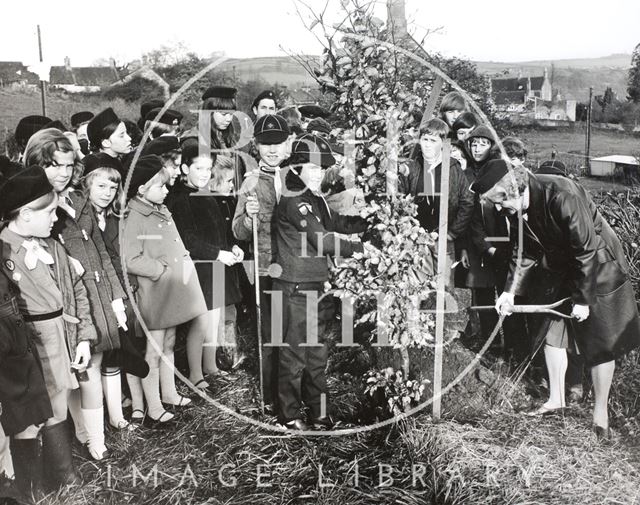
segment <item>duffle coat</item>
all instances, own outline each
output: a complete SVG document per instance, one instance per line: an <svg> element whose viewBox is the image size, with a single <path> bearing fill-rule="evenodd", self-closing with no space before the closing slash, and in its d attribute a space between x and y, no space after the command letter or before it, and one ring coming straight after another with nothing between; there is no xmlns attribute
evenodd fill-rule
<svg viewBox="0 0 640 505"><path fill-rule="evenodd" d="M207 192L199 193L197 189L188 186L182 182L177 182L167 200L167 206L171 212L181 237L185 246L196 263L196 269L206 302L209 310L237 303L242 300L237 270L233 267L227 267L221 263L216 261L220 251L231 251L234 244L228 240L232 221L226 219L216 197ZM224 301L221 295L222 275L224 275Z"/></svg>
<svg viewBox="0 0 640 505"><path fill-rule="evenodd" d="M0 419L4 432L10 436L24 431L28 426L41 424L53 415L43 375L42 367L32 338L18 308L19 289L4 270L0 270L0 402L2 409ZM2 259L4 264L6 256L3 252ZM0 246L4 249L5 244L0 242Z"/></svg>
<svg viewBox="0 0 640 505"><path fill-rule="evenodd" d="M592 366L610 361L640 345L640 322L633 289L628 277L629 267L619 240L609 225L604 220L586 191L579 184L559 176L529 175L529 204L525 219L520 223L517 218L510 219L513 229L513 251L505 291L520 295L526 294L531 304L550 303L569 296L573 303L590 306L590 316L583 322L570 321L568 325L587 364ZM550 317L537 316L531 330L538 343L546 334ZM522 261L518 266L518 228L523 225Z"/></svg>
<svg viewBox="0 0 640 505"><path fill-rule="evenodd" d="M153 206L136 197L130 200L126 212L122 239L123 261L128 274L136 275L138 282L138 305L144 321L150 330L172 328L207 312L207 306L195 270L194 264L180 237L172 215L164 205Z"/></svg>
<svg viewBox="0 0 640 505"><path fill-rule="evenodd" d="M70 216L63 208L58 208L58 219L52 231L52 237L58 240L62 244L69 255L80 262L84 270L82 280L85 285L91 308L91 312L98 337L92 352L102 352L120 348L118 324L112 306L112 301L119 298L126 299L126 294L121 284L106 248L93 210L87 197L80 192L70 192L69 198L75 211L75 217Z"/></svg>

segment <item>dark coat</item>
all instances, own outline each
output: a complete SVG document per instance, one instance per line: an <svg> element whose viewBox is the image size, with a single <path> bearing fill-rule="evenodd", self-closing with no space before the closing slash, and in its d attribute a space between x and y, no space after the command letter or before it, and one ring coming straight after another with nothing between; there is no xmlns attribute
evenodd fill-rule
<svg viewBox="0 0 640 505"><path fill-rule="evenodd" d="M627 275L629 267L617 236L605 221L584 189L575 182L558 176L529 175L530 194L527 220L522 220L523 232L522 261L518 268L518 239L513 239L513 252L505 290L518 295L526 294L531 304L550 303L567 296L576 304L589 305L590 316L581 323L574 322L570 324L579 349L587 364L591 366L610 361L640 345L640 321L632 287ZM550 318L538 316L532 332L537 341L545 336ZM514 228L511 236L518 237L518 218L510 220Z"/></svg>
<svg viewBox="0 0 640 505"><path fill-rule="evenodd" d="M181 182L177 182L167 200L166 204L172 214L179 233L187 249L196 263L196 269L205 299L209 310L226 305L231 305L240 302L242 298L237 270L216 262L219 252L225 250L230 252L233 246L231 227L233 209L221 208L216 197L205 192L199 195L193 195L199 191ZM225 281L224 301L220 295L221 291L217 288L223 274ZM198 261L204 261L212 263L198 263Z"/></svg>
<svg viewBox="0 0 640 505"><path fill-rule="evenodd" d="M118 324L111 304L113 300L120 298L126 299L126 294L120 282L105 246L94 212L86 196L79 192L71 192L68 197L72 200L76 214L74 219L62 209L58 208L58 219L52 231L52 237L58 239L70 256L79 261L84 269L82 279L85 285L91 306L91 312L98 336L98 340L92 351L102 352L120 348Z"/></svg>
<svg viewBox="0 0 640 505"><path fill-rule="evenodd" d="M289 282L324 282L328 280L328 265L327 256L349 257L355 252L361 252L363 248L362 243L350 241L337 236L336 233L347 234L359 233L366 230L367 222L358 216L347 216L330 212L328 205L324 198L313 193L309 190L301 191L306 187L293 170L289 171L286 177L287 188L292 191L302 193L296 196L282 196L276 208L276 261L283 271L278 279Z"/></svg>
<svg viewBox="0 0 640 505"><path fill-rule="evenodd" d="M460 245L459 240L464 237L472 217L474 196L469 187L470 185L464 172L456 160L451 159L448 201L448 234L452 236L457 245ZM430 232L438 231L440 200L439 196L431 197L424 195L424 164L420 149L416 149L408 163L408 174L399 176L399 193L413 195L418 206L418 220L424 229ZM434 168L435 189L438 193L441 183L441 164Z"/></svg>
<svg viewBox="0 0 640 505"><path fill-rule="evenodd" d="M20 290L4 271L0 271L0 402L2 410L0 419L4 433L10 436L21 432L29 426L42 423L53 416L50 402L36 348L31 341L31 336L18 309L17 297Z"/></svg>

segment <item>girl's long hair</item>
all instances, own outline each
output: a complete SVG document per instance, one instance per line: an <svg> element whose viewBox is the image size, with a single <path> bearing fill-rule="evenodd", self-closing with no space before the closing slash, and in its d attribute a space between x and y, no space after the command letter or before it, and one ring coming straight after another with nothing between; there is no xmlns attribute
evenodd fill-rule
<svg viewBox="0 0 640 505"><path fill-rule="evenodd" d="M233 147L238 141L239 135L236 131L236 119L232 120L228 127L224 130L218 130L212 117L211 128L211 148L223 150ZM235 99L224 99L217 97L211 97L203 101L202 110L223 111L228 111L232 112L236 110L236 103Z"/></svg>

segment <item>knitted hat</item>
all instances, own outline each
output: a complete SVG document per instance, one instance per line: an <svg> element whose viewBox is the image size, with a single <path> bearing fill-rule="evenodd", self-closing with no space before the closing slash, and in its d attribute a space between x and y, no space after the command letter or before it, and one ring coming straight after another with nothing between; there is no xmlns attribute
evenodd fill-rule
<svg viewBox="0 0 640 505"><path fill-rule="evenodd" d="M509 166L504 160L500 159L488 161L480 177L472 184L470 189L475 193L481 195L487 192L509 172Z"/></svg>

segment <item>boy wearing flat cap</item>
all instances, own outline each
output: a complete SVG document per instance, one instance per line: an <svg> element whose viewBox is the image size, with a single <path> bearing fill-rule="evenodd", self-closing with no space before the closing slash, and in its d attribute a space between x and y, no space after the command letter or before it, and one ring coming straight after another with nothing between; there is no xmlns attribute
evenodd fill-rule
<svg viewBox="0 0 640 505"><path fill-rule="evenodd" d="M258 250L253 253L258 255L261 294L262 324L262 336L266 343L271 343L271 304L270 296L265 293L271 290L272 278L270 274L273 262L272 253L274 249L273 220L275 208L282 194L283 183L280 168L287 156L290 131L284 118L278 115L266 115L257 120L254 129L254 140L259 157L258 168L247 175L241 187L232 224L232 229L236 239L251 242L252 238L253 216L257 216L258 236ZM272 347L266 346L263 351L263 368L264 402L269 412L273 412L276 398L276 357Z"/></svg>
<svg viewBox="0 0 640 505"><path fill-rule="evenodd" d="M324 296L324 286L328 279L328 257L339 256L348 257L363 250L362 242L345 240L336 234L353 234L365 231L368 223L358 216L345 216L331 212L325 200L319 192L325 169L336 164L328 142L314 135L307 134L294 141L285 180L287 188L277 206L275 223L276 257L280 275L273 280L273 290L281 292L281 302L277 308L281 313L283 326L282 340L278 339L278 419L287 429L298 430L310 429L301 413L302 400L310 410L309 423L316 429L330 428L332 423L322 397L328 393L325 372L328 352L324 339L328 322L333 316L333 304L330 296Z"/></svg>

